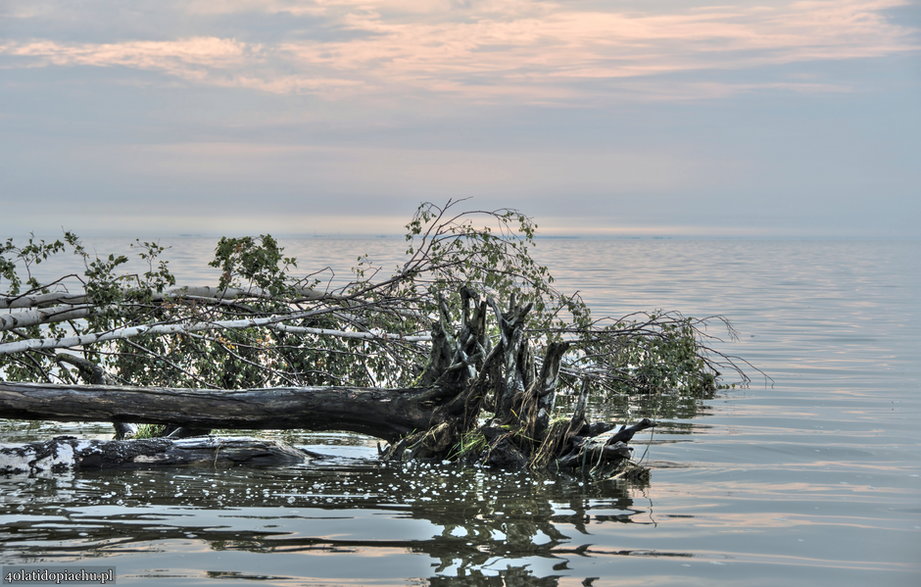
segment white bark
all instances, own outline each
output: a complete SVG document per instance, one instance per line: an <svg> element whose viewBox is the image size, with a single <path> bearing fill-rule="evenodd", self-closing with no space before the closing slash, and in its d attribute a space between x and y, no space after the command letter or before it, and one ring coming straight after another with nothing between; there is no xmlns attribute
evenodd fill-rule
<svg viewBox="0 0 921 587"><path fill-rule="evenodd" d="M0 296L0 309L12 309L31 308L45 306L51 304L81 304L86 302L86 298L85 294L81 293L76 294L64 291L65 292L54 292L42 294L36 294L17 296Z"/></svg>
<svg viewBox="0 0 921 587"><path fill-rule="evenodd" d="M0 315L0 332L42 324L49 324L84 318L102 309L93 305L91 299L83 293L56 292L18 297L0 297L0 309L10 309L9 313ZM206 286L176 288L166 292L154 294L151 298L151 302L162 302L168 300L187 300L212 305L230 304L235 300L250 298L273 299L272 295L260 288L234 288L220 289ZM325 299L333 300L344 298L308 288L303 288L295 292L302 300L317 301ZM58 305L48 306L50 302Z"/></svg>
<svg viewBox="0 0 921 587"><path fill-rule="evenodd" d="M40 308L0 315L0 331L5 331L17 328L24 328L39 324L47 324L88 317L95 309L91 306L58 305L46 308Z"/></svg>
<svg viewBox="0 0 921 587"><path fill-rule="evenodd" d="M331 329L291 326L282 323L271 325L271 329L296 334L311 334L329 336L334 336L340 338L367 340L398 340L408 342L428 342L432 340L431 334L415 335L404 335L396 333L378 332L369 332L347 331Z"/></svg>
<svg viewBox="0 0 921 587"><path fill-rule="evenodd" d="M128 339L143 335L163 335L199 332L220 329L237 329L263 326L286 332L301 334L311 334L363 340L401 340L407 342L425 342L431 340L431 335L403 335L395 333L347 331L331 329L290 326L282 323L286 321L297 320L331 312L331 310L314 310L257 318L204 322L144 325L120 328L104 332L57 338L48 337L27 339L8 343L0 344L0 354L9 354L32 350L65 348L79 346L83 346L115 340Z"/></svg>
<svg viewBox="0 0 921 587"><path fill-rule="evenodd" d="M198 332L219 329L232 329L267 326L285 321L301 319L329 312L328 310L316 310L256 318L208 322L143 325L119 328L104 332L57 338L35 338L0 344L0 354L8 354L31 350L63 348L86 345L114 340L133 338L142 335L165 335L186 332Z"/></svg>
<svg viewBox="0 0 921 587"><path fill-rule="evenodd" d="M246 288L221 288L206 286L199 286L193 287L185 286L171 289L161 293L153 294L152 301L161 301L168 299L187 298L191 297L213 301L228 300L243 298L254 298L269 299L277 297L261 288L254 287ZM84 292L75 293L62 291L40 294L33 294L17 296L0 296L0 309L18 309L44 307L52 304L65 305L81 305L93 303ZM342 297L312 288L300 288L293 292L303 299L313 301L327 299L331 300L342 299Z"/></svg>

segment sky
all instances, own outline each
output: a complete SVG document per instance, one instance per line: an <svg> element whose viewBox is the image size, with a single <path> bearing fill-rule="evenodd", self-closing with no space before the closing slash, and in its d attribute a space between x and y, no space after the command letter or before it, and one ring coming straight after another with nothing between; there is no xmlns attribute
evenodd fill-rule
<svg viewBox="0 0 921 587"><path fill-rule="evenodd" d="M115 234L144 237L177 234L400 234L419 202L468 197L467 208L513 207L533 217L546 235L631 235L921 237L921 4L910 0L681 0L160 0L146 1L0 0L0 236L59 233L62 228L82 235Z"/></svg>

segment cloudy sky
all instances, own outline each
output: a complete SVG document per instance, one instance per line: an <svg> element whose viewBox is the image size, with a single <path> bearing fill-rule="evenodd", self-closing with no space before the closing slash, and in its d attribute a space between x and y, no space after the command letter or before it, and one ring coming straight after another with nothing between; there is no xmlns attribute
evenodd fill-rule
<svg viewBox="0 0 921 587"><path fill-rule="evenodd" d="M921 219L921 6L911 0L557 0L162 0L106 1L0 0L0 236L68 229L87 235L104 231L147 237L183 233L399 233L418 203L472 195L474 207L515 207L535 217L545 234L675 234L845 236L918 236Z"/></svg>

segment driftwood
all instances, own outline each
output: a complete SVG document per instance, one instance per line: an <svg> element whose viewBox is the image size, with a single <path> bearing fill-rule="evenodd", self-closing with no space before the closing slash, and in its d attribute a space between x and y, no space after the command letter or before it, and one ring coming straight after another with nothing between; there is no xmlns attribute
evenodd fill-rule
<svg viewBox="0 0 921 587"><path fill-rule="evenodd" d="M585 414L589 387L585 383L569 418L553 418L562 358L569 345L565 342L550 342L542 358L534 357L525 332L525 319L532 306L513 303L504 312L492 301L482 301L470 291L461 290L462 314L458 329L449 328L451 313L442 301L441 319L433 325L429 363L414 388L389 389L336 386L231 390L117 386L98 384L108 380L88 365L80 366L89 385L44 384L0 382L0 418L69 421L110 421L114 423L152 423L186 428L344 430L377 437L389 443L381 458L393 460L453 460L505 468L582 469L609 474L620 472L631 455L627 444L636 432L655 426L649 419L611 434L613 423L589 423ZM170 462L145 450L170 453L176 445L125 445L113 445L112 452L133 455L126 462ZM494 313L500 335L494 340L487 328L487 316Z"/></svg>
<svg viewBox="0 0 921 587"><path fill-rule="evenodd" d="M631 449L626 445L636 433L655 426L656 424L650 420L645 418L633 426L622 426L616 433L606 432L587 437L575 436L571 438L571 451L557 459L557 466L564 469L585 466L591 466L596 463L603 463L613 458L629 459Z"/></svg>
<svg viewBox="0 0 921 587"><path fill-rule="evenodd" d="M239 437L224 438L200 437L175 440L164 438L125 440L83 440L70 436L62 436L47 441L13 445L0 445L0 475L27 474L31 476L53 475L82 470L140 468L163 466L201 465L213 467L241 465L254 466L274 466L304 463L314 454L270 440Z"/></svg>
<svg viewBox="0 0 921 587"><path fill-rule="evenodd" d="M34 420L79 421L102 421L181 425L199 428L342 430L371 435L388 441L395 440L415 429L427 426L432 416L432 407L426 404L432 390L422 389L395 390L340 387L316 387L237 390L184 389L117 386L43 384L0 382L0 418Z"/></svg>

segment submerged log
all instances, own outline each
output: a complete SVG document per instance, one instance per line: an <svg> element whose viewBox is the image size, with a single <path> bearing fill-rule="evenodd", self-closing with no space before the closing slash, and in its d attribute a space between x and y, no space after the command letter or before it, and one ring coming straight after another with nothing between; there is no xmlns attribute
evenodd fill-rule
<svg viewBox="0 0 921 587"><path fill-rule="evenodd" d="M175 466L194 465L214 467L223 467L239 465L256 466L277 466L304 463L312 457L312 453L270 440L239 437L221 438L208 436L174 440L165 438L122 440L87 440L69 436L61 436L48 441L11 445L0 444L0 475L26 474L30 476L53 475L79 470L145 468L159 466Z"/></svg>

